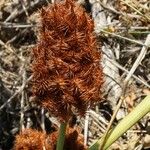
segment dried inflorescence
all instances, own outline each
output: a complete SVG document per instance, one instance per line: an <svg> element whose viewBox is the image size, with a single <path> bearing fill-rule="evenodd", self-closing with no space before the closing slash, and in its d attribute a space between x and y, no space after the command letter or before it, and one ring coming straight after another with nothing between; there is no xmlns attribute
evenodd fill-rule
<svg viewBox="0 0 150 150"><path fill-rule="evenodd" d="M13 150L43 150L44 147L46 150L50 150L51 146L50 148L50 145L47 144L45 138L46 140L46 134L36 130L30 129L25 129L25 130L20 133L20 134L16 136L16 138Z"/></svg>
<svg viewBox="0 0 150 150"><path fill-rule="evenodd" d="M100 64L100 59L101 55L96 44L96 39L93 33L93 22L89 16L85 13L84 9L71 0L66 0L65 2L61 2L57 4L51 5L41 10L41 22L42 26L40 30L40 34L39 41L37 45L33 50L34 57L32 71L33 69L33 93L37 98L39 103L47 109L51 111L55 116L60 116L58 117L65 121L68 120L72 113L72 108L74 108L82 115L84 114L88 106L91 105L100 100L100 89L103 81L102 78L102 70Z"/></svg>
<svg viewBox="0 0 150 150"><path fill-rule="evenodd" d="M13 150L44 150L42 149L49 150L56 150L56 146L58 135L58 131L56 131L50 134L51 135L47 135L44 133L36 130L30 129L26 129L18 135L17 134ZM84 146L83 141L83 137L77 130L70 128L68 129L67 129L65 137L64 150L87 150L86 146Z"/></svg>
<svg viewBox="0 0 150 150"><path fill-rule="evenodd" d="M83 136L79 133L80 132L72 128L68 128L66 132L65 139L64 148L62 149L67 150L87 150L87 148L83 143ZM49 136L47 140L48 144L51 145L50 150L56 150L56 146L58 134L57 130L56 132L54 132L51 134Z"/></svg>

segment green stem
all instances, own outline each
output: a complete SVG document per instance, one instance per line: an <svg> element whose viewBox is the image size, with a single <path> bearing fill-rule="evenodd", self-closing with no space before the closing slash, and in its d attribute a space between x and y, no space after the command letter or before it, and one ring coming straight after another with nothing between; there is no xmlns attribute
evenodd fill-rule
<svg viewBox="0 0 150 150"><path fill-rule="evenodd" d="M106 150L108 148L120 137L129 129L135 124L143 117L149 112L150 112L150 95L146 96L143 101L134 108L133 111L132 111L122 120L121 121L116 127L109 132L103 149ZM103 141L103 137L100 139L92 145L89 149L90 150L99 150L101 146L101 142Z"/></svg>
<svg viewBox="0 0 150 150"><path fill-rule="evenodd" d="M63 150L65 140L65 136L67 124L65 121L65 123L61 123L59 131L59 133L58 137L56 150Z"/></svg>

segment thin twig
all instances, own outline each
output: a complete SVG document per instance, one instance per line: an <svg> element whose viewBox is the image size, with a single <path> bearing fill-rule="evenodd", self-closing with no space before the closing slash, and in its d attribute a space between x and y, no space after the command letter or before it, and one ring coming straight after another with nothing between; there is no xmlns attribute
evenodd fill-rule
<svg viewBox="0 0 150 150"><path fill-rule="evenodd" d="M117 62L115 60L111 59L108 57L105 58L109 60L107 61L109 61L115 65L117 67L122 70L127 74L129 74L129 71L122 66ZM135 75L133 74L132 73L132 77L143 84L144 85L149 88L150 88L150 85L146 82ZM105 53L104 50L103 52Z"/></svg>
<svg viewBox="0 0 150 150"><path fill-rule="evenodd" d="M28 115L27 120L26 128L30 128L31 126L31 122L32 122L30 117Z"/></svg>
<svg viewBox="0 0 150 150"><path fill-rule="evenodd" d="M150 88L150 85L146 82L138 77L136 75L132 74L132 77L143 84L144 85L149 88ZM123 67L118 63L112 60L110 60L112 63L120 69L123 70L127 75L129 72L129 71Z"/></svg>
<svg viewBox="0 0 150 150"><path fill-rule="evenodd" d="M22 95L21 93L22 97L21 95L21 102L20 100L21 106L21 110L20 123L21 130L24 130L25 126L24 125L24 109L25 105L24 107L25 101L24 93L25 95L24 90L22 90ZM23 70L22 76L23 80L23 83L22 84L24 85L26 81L26 74L25 67L25 63L23 62L22 70Z"/></svg>
<svg viewBox="0 0 150 150"><path fill-rule="evenodd" d="M12 100L19 94L23 91L26 85L32 78L32 77L31 75L23 85L22 83L22 86L9 98L0 108L0 112L8 103L12 102L10 101Z"/></svg>
<svg viewBox="0 0 150 150"><path fill-rule="evenodd" d="M46 117L53 123L51 124L57 125L55 126L60 127L60 123L57 119L56 117L52 117L52 115L50 118L49 113L46 113L45 116Z"/></svg>
<svg viewBox="0 0 150 150"><path fill-rule="evenodd" d="M110 130L115 118L116 118L116 116L123 102L124 98L125 97L121 97L118 103L114 112L108 125L106 131L104 135L104 138L102 140L102 144L100 148L102 149L100 150L105 150L103 148L106 142L106 139Z"/></svg>
<svg viewBox="0 0 150 150"><path fill-rule="evenodd" d="M29 16L29 14L26 7L24 3L24 1L20 0L18 1L20 2L25 13L28 18Z"/></svg>
<svg viewBox="0 0 150 150"><path fill-rule="evenodd" d="M0 39L0 45L4 46L6 49L12 53L18 58L22 61L23 61L21 57L19 57L11 47L6 44Z"/></svg>
<svg viewBox="0 0 150 150"><path fill-rule="evenodd" d="M32 23L28 24L22 24L18 23L6 22L0 22L0 26L4 28L27 28L36 27L40 27L40 25L36 24L30 24Z"/></svg>
<svg viewBox="0 0 150 150"><path fill-rule="evenodd" d="M141 51L139 55L133 65L129 73L125 79L125 82L128 82L132 75L135 71L145 56L147 52L148 48L149 46L150 48L150 34L149 34L146 39L144 46L143 46Z"/></svg>
<svg viewBox="0 0 150 150"><path fill-rule="evenodd" d="M150 47L150 46L148 46L144 44L143 43L136 40L130 39L126 37L124 37L120 35L106 31L102 29L99 29L100 31L111 35L117 37L118 37L125 40L132 42L133 43L137 43L135 44L141 45L146 47Z"/></svg>
<svg viewBox="0 0 150 150"><path fill-rule="evenodd" d="M86 112L85 120L84 131L84 145L87 145L87 142L88 132L89 118L89 112Z"/></svg>
<svg viewBox="0 0 150 150"><path fill-rule="evenodd" d="M89 112L89 113L93 118L93 119L97 118L99 121L103 129L105 129L105 126L109 125L108 124L105 119L94 111L90 109L88 112Z"/></svg>
<svg viewBox="0 0 150 150"><path fill-rule="evenodd" d="M41 111L41 126L43 131L45 131L45 117L44 108L42 108Z"/></svg>
<svg viewBox="0 0 150 150"><path fill-rule="evenodd" d="M14 50L10 47L5 44L1 39L0 41L0 45L4 46L4 47L14 54L15 54Z"/></svg>
<svg viewBox="0 0 150 150"><path fill-rule="evenodd" d="M132 26L128 28L128 29L133 30L150 30L150 27L146 26ZM127 30L127 28L127 27L120 26L122 27L118 26L117 25L116 29Z"/></svg>

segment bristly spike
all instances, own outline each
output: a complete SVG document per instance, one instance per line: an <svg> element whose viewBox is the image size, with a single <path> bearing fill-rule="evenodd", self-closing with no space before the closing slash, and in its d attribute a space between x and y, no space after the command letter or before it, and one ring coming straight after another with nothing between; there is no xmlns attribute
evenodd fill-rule
<svg viewBox="0 0 150 150"><path fill-rule="evenodd" d="M34 150L32 149L37 150L41 150L43 149L43 145L46 150L51 149L51 147L46 141L47 135L45 133L32 129L25 129L25 130L21 132L21 133L17 135L15 141L14 145L13 150Z"/></svg>
<svg viewBox="0 0 150 150"><path fill-rule="evenodd" d="M37 97L39 104L48 110L54 115L58 117L63 121L68 121L69 119L74 113L72 108L75 108L80 115L84 115L86 110L89 105L92 106L101 99L100 89L102 85L103 81L103 77L102 68L100 64L101 54L96 43L96 38L93 33L94 28L92 19L88 16L83 8L77 4L72 0L65 0L58 3L55 2L54 4L47 7L42 10L41 13L42 26L40 30L40 41L37 45L33 50L33 56L34 54L33 63L33 95Z"/></svg>

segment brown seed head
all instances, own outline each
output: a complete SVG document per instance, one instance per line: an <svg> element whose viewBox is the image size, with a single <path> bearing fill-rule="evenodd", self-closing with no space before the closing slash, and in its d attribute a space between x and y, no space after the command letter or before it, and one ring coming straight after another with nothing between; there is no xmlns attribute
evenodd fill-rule
<svg viewBox="0 0 150 150"><path fill-rule="evenodd" d="M56 146L58 135L58 131L56 131L50 134L51 135L46 135L45 133L37 131L37 130L30 129L26 129L18 135L17 134L16 139L14 145L13 150L44 150L42 149L49 150L56 150ZM71 128L68 128L66 132L65 138L64 149L65 150L87 150L83 143L83 137L80 133L79 135L79 131Z"/></svg>
<svg viewBox="0 0 150 150"><path fill-rule="evenodd" d="M26 129L18 135L17 134L13 150L43 150L44 147L47 150L51 149L50 148L50 146L46 143L45 138L46 140L46 134L43 133L36 130L30 129Z"/></svg>
<svg viewBox="0 0 150 150"><path fill-rule="evenodd" d="M52 112L55 116L59 116L59 118L66 121L72 114L72 106L83 116L88 106L93 104L100 100L100 89L102 85L103 79L102 74L102 70L99 62L100 62L101 55L98 51L98 48L96 43L96 39L93 33L93 22L89 16L85 13L84 9L71 0L66 0L65 2L61 2L57 4L50 5L46 7L41 10L41 22L42 26L40 30L40 40L37 45L33 50L34 57L32 71L33 69L33 94L38 98L41 105Z"/></svg>

